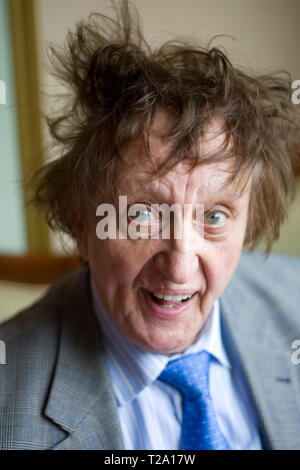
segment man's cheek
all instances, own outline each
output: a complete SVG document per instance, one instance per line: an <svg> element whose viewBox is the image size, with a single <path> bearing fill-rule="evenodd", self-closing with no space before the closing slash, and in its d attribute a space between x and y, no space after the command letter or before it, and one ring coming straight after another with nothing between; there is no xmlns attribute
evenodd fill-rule
<svg viewBox="0 0 300 470"><path fill-rule="evenodd" d="M215 256L214 261L210 263L210 267L206 271L206 278L209 290L214 293L215 297L219 297L229 282L235 270L238 263L239 258L239 254L235 253L232 247L231 250L225 249L221 251Z"/></svg>
<svg viewBox="0 0 300 470"><path fill-rule="evenodd" d="M114 277L118 284L125 286L132 285L134 282L143 266L138 260L137 261L133 255L130 259L128 257L118 258L113 261L111 268L114 273Z"/></svg>
<svg viewBox="0 0 300 470"><path fill-rule="evenodd" d="M237 249L237 247L232 247L232 249L228 254L224 263L225 269L225 288L228 283L232 277L238 265L241 253L241 249Z"/></svg>
<svg viewBox="0 0 300 470"><path fill-rule="evenodd" d="M110 266L114 271L119 280L121 280L122 285L131 284L134 282L137 277L143 270L148 261L148 257L145 253L145 250L141 250L136 247L131 247L129 246L125 247L116 247L116 249L110 253L110 260L111 258ZM105 257L102 259L106 259Z"/></svg>

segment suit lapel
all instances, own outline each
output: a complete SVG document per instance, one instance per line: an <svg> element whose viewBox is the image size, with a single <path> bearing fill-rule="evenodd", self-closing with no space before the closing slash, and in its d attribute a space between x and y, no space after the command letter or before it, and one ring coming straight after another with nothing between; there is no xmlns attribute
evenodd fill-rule
<svg viewBox="0 0 300 470"><path fill-rule="evenodd" d="M228 339L229 349L239 357L252 398L262 436L263 446L267 448L294 449L300 449L300 429L299 394L300 382L299 369L291 362L291 346L292 338L286 335L282 323L277 319L286 319L286 311L274 313L275 308L266 298L266 293L258 294L236 275L230 283L221 298L222 320L222 326Z"/></svg>
<svg viewBox="0 0 300 470"><path fill-rule="evenodd" d="M51 388L47 402L44 410L44 414L68 433L68 437L53 447L55 449L123 449L123 444L120 425L111 382L106 365L99 327L93 312L91 301L89 279L89 273L87 269L81 268L72 274L71 282L66 283L67 289L63 292L64 300L59 354Z"/></svg>

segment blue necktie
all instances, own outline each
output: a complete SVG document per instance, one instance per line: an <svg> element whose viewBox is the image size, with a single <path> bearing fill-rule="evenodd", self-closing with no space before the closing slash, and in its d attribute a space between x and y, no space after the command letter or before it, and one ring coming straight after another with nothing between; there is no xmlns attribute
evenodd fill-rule
<svg viewBox="0 0 300 470"><path fill-rule="evenodd" d="M229 448L227 443L219 428L209 392L209 369L210 357L209 353L203 350L199 353L184 356L169 362L159 377L159 379L178 389L183 395L183 414L181 442L183 450L228 450Z"/></svg>

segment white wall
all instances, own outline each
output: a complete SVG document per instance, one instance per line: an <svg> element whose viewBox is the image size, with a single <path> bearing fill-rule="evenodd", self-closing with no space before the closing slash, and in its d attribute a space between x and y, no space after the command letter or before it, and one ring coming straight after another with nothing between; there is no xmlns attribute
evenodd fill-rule
<svg viewBox="0 0 300 470"><path fill-rule="evenodd" d="M219 38L216 44L223 44L231 56L234 63L238 65L246 65L261 71L270 71L280 69L285 69L289 71L294 79L300 79L300 62L299 58L300 38L299 20L300 16L300 0L134 0L133 3L138 7L147 39L155 45L169 37L168 32L189 35L205 41L218 34L232 35L235 39ZM77 20L87 16L93 11L103 12L109 15L110 9L109 0L37 0L39 9L41 49L42 58L45 59L44 50L47 41L62 44L68 29L73 27ZM284 227L281 239L275 248L300 255L300 202L299 197L297 203L291 208L291 223ZM44 91L52 93L55 89L54 83L46 73L43 77ZM49 108L49 101L45 101L45 106Z"/></svg>
<svg viewBox="0 0 300 470"><path fill-rule="evenodd" d="M231 49L234 53L245 57L245 63L267 69L278 68L287 68L293 76L300 78L299 47L300 34L299 30L300 4L299 0L150 0L136 0L132 2L138 7L147 39L156 40L163 37L168 32L193 35L205 40L217 34L228 34L235 37L236 41L232 43L227 38L221 41ZM42 40L51 41L62 43L65 37L66 30L74 25L77 20L87 16L91 11L110 13L109 0L38 0L42 25Z"/></svg>

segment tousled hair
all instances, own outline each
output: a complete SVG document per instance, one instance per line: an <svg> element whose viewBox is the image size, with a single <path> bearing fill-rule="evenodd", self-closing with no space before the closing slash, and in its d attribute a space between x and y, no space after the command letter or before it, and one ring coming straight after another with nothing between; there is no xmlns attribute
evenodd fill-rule
<svg viewBox="0 0 300 470"><path fill-rule="evenodd" d="M210 45L203 47L185 39L171 40L154 49L145 40L141 30L137 11L122 0L115 8L115 19L94 12L87 20L78 22L75 31L68 33L65 47L50 47L49 52L54 74L69 90L57 115L47 118L50 133L61 147L59 158L45 164L33 178L35 190L32 200L44 209L50 228L59 229L77 239L90 215L94 214L100 198L110 198L117 192L116 175L124 146L143 136L147 157L151 159L149 137L155 114L161 108L169 114L169 125L165 133L171 145L170 151L161 164L153 173L154 177L161 176L185 158L193 156L192 168L200 164L234 157L234 171L230 176L232 182L242 174L253 173L253 179L245 244L252 249L263 236L266 240L267 252L279 235L279 228L286 216L288 196L293 184L293 167L297 159L300 115L291 98L291 79L288 74L256 75L234 67L222 49ZM198 145L215 118L221 118L225 137L222 147L213 155L202 155Z"/></svg>

